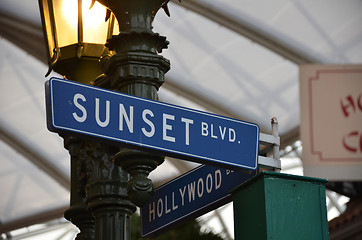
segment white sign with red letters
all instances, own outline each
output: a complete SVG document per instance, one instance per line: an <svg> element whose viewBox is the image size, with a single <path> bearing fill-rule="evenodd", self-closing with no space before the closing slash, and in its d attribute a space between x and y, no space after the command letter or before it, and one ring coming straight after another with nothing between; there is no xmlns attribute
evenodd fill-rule
<svg viewBox="0 0 362 240"><path fill-rule="evenodd" d="M300 86L301 108L301 137L303 144L303 162L305 175L310 176L326 178L330 180L362 180L362 65L305 65L300 67Z"/></svg>

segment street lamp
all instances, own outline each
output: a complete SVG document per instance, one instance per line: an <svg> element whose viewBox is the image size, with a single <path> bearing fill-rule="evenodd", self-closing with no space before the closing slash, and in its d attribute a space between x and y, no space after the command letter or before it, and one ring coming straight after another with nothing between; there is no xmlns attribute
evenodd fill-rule
<svg viewBox="0 0 362 240"><path fill-rule="evenodd" d="M113 15L111 16L109 11L102 5L97 2L92 2L92 0L39 0L39 5L41 11L44 35L46 41L46 45L49 67L47 75L53 70L71 80L86 83L103 72L99 63L99 59L106 49L105 42L114 34L118 34L118 24ZM110 19L105 21L106 17Z"/></svg>
<svg viewBox="0 0 362 240"><path fill-rule="evenodd" d="M111 37L114 32L118 33L118 25L113 15L110 16L106 8L97 2L93 2L90 0L39 0L39 4L42 21L49 68L46 77L53 70L68 79L86 84L90 84L103 72L99 60L101 56L109 52L105 45L106 40ZM82 139L76 138L69 135L61 135L64 139L64 146L69 151L71 158L71 189L70 208L65 212L64 216L81 230L76 239L94 239L94 219L87 207L85 189L87 178L85 172L85 165L87 154ZM105 21L106 15L110 20Z"/></svg>
<svg viewBox="0 0 362 240"><path fill-rule="evenodd" d="M68 79L154 100L158 100L158 90L164 81L164 76L170 67L170 62L158 54L169 45L166 38L152 31L152 23L157 11L162 7L169 16L167 4L170 0L39 0L48 55L49 67L48 75L51 69L63 75ZM65 212L65 217L73 222L81 230L76 239L130 239L130 217L136 210L135 205L142 206L147 202L153 191L152 181L148 177L149 173L164 161L164 157L140 151L103 143L93 140L85 140L68 135L64 135L64 144L71 156L71 208Z"/></svg>

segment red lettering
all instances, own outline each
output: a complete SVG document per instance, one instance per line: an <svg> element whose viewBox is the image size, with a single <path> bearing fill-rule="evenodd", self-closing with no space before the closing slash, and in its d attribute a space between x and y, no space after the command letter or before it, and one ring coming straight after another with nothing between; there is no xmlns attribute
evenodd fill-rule
<svg viewBox="0 0 362 240"><path fill-rule="evenodd" d="M342 142L345 149L353 153L356 153L358 150L358 140L359 140L359 149L361 153L362 151L362 132L360 133L357 131L351 131L347 136L343 137ZM359 139L358 139L358 136L360 136Z"/></svg>
<svg viewBox="0 0 362 240"><path fill-rule="evenodd" d="M361 93L358 98L358 106L360 111L362 111L362 93Z"/></svg>
<svg viewBox="0 0 362 240"><path fill-rule="evenodd" d="M356 111L355 106L353 99L351 95L348 95L346 98L346 99L348 103L346 104L343 103L343 100L340 101L341 107L345 117L348 117L349 116L349 112L346 110L351 107L352 107L352 108L354 112Z"/></svg>

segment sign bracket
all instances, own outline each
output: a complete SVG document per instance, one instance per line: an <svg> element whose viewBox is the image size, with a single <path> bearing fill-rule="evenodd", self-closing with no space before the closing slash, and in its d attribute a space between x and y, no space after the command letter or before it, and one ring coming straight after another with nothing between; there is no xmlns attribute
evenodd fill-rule
<svg viewBox="0 0 362 240"><path fill-rule="evenodd" d="M264 145L270 147L271 145L272 149L272 157L258 156L258 164L259 168L276 171L279 172L281 168L280 156L279 152L280 148L280 139L278 129L278 122L276 117L273 117L271 120L272 134L270 134L260 133L259 142L260 145Z"/></svg>

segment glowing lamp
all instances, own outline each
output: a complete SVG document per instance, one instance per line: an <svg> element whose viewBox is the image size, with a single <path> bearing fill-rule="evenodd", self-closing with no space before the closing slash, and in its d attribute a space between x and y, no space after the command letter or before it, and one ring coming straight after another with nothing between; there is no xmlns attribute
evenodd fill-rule
<svg viewBox="0 0 362 240"><path fill-rule="evenodd" d="M87 83L94 80L102 71L99 63L99 59L105 52L105 42L114 34L119 34L117 21L115 19L105 7L97 2L90 0L39 0L40 9L42 20L44 35L46 42L49 70L46 76L53 70L65 76L66 78L77 81Z"/></svg>

